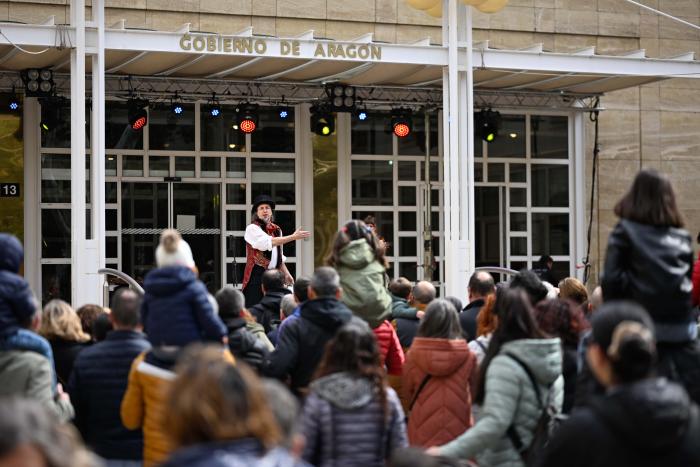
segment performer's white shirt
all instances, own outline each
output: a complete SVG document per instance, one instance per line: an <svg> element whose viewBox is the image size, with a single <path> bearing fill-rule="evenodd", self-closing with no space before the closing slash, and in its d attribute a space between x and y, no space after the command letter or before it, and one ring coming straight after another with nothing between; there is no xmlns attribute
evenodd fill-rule
<svg viewBox="0 0 700 467"><path fill-rule="evenodd" d="M275 269L275 264L277 264L277 259L278 249L272 246L272 237L262 230L262 228L256 224L252 223L247 226L244 236L244 240L248 243L255 249L261 251L273 251L268 269ZM282 261L286 262L286 257L282 253ZM280 245L280 251L283 249L282 245Z"/></svg>

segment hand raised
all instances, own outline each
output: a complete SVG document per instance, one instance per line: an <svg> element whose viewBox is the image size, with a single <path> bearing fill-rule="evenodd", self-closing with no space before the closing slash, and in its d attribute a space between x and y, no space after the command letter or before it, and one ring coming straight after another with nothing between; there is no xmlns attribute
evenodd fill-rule
<svg viewBox="0 0 700 467"><path fill-rule="evenodd" d="M296 240L307 238L311 237L311 232L302 230L299 227L292 235L292 237Z"/></svg>

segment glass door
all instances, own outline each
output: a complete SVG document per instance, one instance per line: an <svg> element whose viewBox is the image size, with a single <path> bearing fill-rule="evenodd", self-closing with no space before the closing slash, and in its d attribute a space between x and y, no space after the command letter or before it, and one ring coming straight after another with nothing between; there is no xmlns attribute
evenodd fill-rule
<svg viewBox="0 0 700 467"><path fill-rule="evenodd" d="M505 226L504 215L502 207L505 206L504 193L504 187L498 186L476 186L475 191L475 250L476 256L475 267L495 266L506 267L505 234Z"/></svg>

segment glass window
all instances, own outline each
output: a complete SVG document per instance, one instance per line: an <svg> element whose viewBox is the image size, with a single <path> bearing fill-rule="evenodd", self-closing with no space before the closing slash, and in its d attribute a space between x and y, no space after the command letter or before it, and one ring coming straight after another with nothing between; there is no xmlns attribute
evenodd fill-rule
<svg viewBox="0 0 700 467"><path fill-rule="evenodd" d="M195 157L175 157L175 176L180 177L195 177Z"/></svg>
<svg viewBox="0 0 700 467"><path fill-rule="evenodd" d="M105 101L105 147L108 149L130 149L139 150L143 149L143 130L133 130L129 124L128 119L128 102Z"/></svg>
<svg viewBox="0 0 700 467"><path fill-rule="evenodd" d="M498 135L493 142L487 144L488 152L488 157L512 157L525 158L526 154L525 115L505 115L501 114L501 124Z"/></svg>
<svg viewBox="0 0 700 467"><path fill-rule="evenodd" d="M165 177L169 176L170 172L170 158L166 156L165 157L157 156L149 156L149 176L154 177Z"/></svg>
<svg viewBox="0 0 700 467"><path fill-rule="evenodd" d="M417 256L417 237L399 237L399 248L398 252L397 252L399 256Z"/></svg>
<svg viewBox="0 0 700 467"><path fill-rule="evenodd" d="M106 155L105 168L105 176L117 176L117 155Z"/></svg>
<svg viewBox="0 0 700 467"><path fill-rule="evenodd" d="M371 215L375 217L376 225L376 233L380 239L382 239L389 243L393 242L394 228L394 217L393 212L381 211L377 212L363 211L354 211L352 214L353 219L364 220L367 216ZM393 255L390 244L386 255L389 256Z"/></svg>
<svg viewBox="0 0 700 467"><path fill-rule="evenodd" d="M148 126L149 136L149 145L152 150L195 150L195 125L194 104L182 104L183 108L183 112L178 116L171 110L169 105L151 105L148 110L149 114Z"/></svg>
<svg viewBox="0 0 700 467"><path fill-rule="evenodd" d="M117 203L118 201L117 186L117 182L105 182L105 203Z"/></svg>
<svg viewBox="0 0 700 467"><path fill-rule="evenodd" d="M173 198L172 204L173 208L172 216L175 227L179 230L202 229L212 229L219 228L221 223L220 208L220 185L212 183L174 183L172 188Z"/></svg>
<svg viewBox="0 0 700 467"><path fill-rule="evenodd" d="M484 181L483 172L483 163L475 163L474 170L474 181L477 182L482 182Z"/></svg>
<svg viewBox="0 0 700 467"><path fill-rule="evenodd" d="M71 155L41 154L41 202L48 203L70 203L71 199Z"/></svg>
<svg viewBox="0 0 700 467"><path fill-rule="evenodd" d="M167 183L122 183L122 228L168 228L168 187Z"/></svg>
<svg viewBox="0 0 700 467"><path fill-rule="evenodd" d="M510 254L516 256L522 256L527 255L527 237L510 237Z"/></svg>
<svg viewBox="0 0 700 467"><path fill-rule="evenodd" d="M227 249L227 256L232 257L242 257L246 256L246 246L244 238L241 234L240 236L226 236L227 242L226 241Z"/></svg>
<svg viewBox="0 0 700 467"><path fill-rule="evenodd" d="M509 166L509 181L515 183L522 183L526 182L526 172L527 168L526 164L518 164L510 163Z"/></svg>
<svg viewBox="0 0 700 467"><path fill-rule="evenodd" d="M364 205L393 206L393 167L389 161L368 161L352 160L352 205Z"/></svg>
<svg viewBox="0 0 700 467"><path fill-rule="evenodd" d="M413 161L398 161L398 181L416 181L416 163Z"/></svg>
<svg viewBox="0 0 700 467"><path fill-rule="evenodd" d="M244 261L243 263L227 263L227 283L230 284L237 285L241 284L244 276L244 271L246 265Z"/></svg>
<svg viewBox="0 0 700 467"><path fill-rule="evenodd" d="M430 178L431 181L439 181L440 175L440 166L439 162L435 161L431 161L429 164ZM421 161L420 178L421 182L425 180L425 162Z"/></svg>
<svg viewBox="0 0 700 467"><path fill-rule="evenodd" d="M510 232L523 231L527 231L527 217L526 213L514 212L510 214Z"/></svg>
<svg viewBox="0 0 700 467"><path fill-rule="evenodd" d="M66 99L60 99L59 101L39 99L41 107L41 142L43 148L71 148L71 118L70 101ZM85 147L88 148L90 144L90 110L86 106L85 119Z"/></svg>
<svg viewBox="0 0 700 467"><path fill-rule="evenodd" d="M114 231L118 230L118 218L116 209L107 209L105 212L105 229L108 231Z"/></svg>
<svg viewBox="0 0 700 467"><path fill-rule="evenodd" d="M569 138L568 129L568 117L562 116L531 116L531 154L533 158L554 159L568 159L568 142Z"/></svg>
<svg viewBox="0 0 700 467"><path fill-rule="evenodd" d="M409 135L403 138L398 138L398 154L403 155L426 155L425 142L425 118L423 114L415 114L412 119L413 124L412 129ZM430 155L438 155L438 123L437 114L430 114Z"/></svg>
<svg viewBox="0 0 700 467"><path fill-rule="evenodd" d="M142 284L147 273L154 268L155 262L155 251L159 241L159 235L151 234L122 234L122 270L128 274L141 284Z"/></svg>
<svg viewBox="0 0 700 467"><path fill-rule="evenodd" d="M526 207L526 188L509 188L510 196L510 206L515 207Z"/></svg>
<svg viewBox="0 0 700 467"><path fill-rule="evenodd" d="M112 236L108 237L105 237L105 244L106 248L105 250L106 258L118 258L118 237Z"/></svg>
<svg viewBox="0 0 700 467"><path fill-rule="evenodd" d="M44 305L54 299L61 299L68 302L71 301L71 264L45 264L41 266L42 274L42 304Z"/></svg>
<svg viewBox="0 0 700 467"><path fill-rule="evenodd" d="M527 262L523 261L511 261L510 264L510 268L516 271L520 271L524 269L528 269L528 265Z"/></svg>
<svg viewBox="0 0 700 467"><path fill-rule="evenodd" d="M244 158L238 157L226 157L226 177L231 178L246 178L246 162Z"/></svg>
<svg viewBox="0 0 700 467"><path fill-rule="evenodd" d="M399 231L411 231L415 232L417 229L417 213L413 211L400 211L399 214Z"/></svg>
<svg viewBox="0 0 700 467"><path fill-rule="evenodd" d="M144 171L143 164L143 156L122 156L122 176L129 177L139 177L143 176Z"/></svg>
<svg viewBox="0 0 700 467"><path fill-rule="evenodd" d="M238 184L227 184L227 195L226 204L246 204L245 196L245 192L246 186L243 182Z"/></svg>
<svg viewBox="0 0 700 467"><path fill-rule="evenodd" d="M399 206L416 206L416 187L412 186L400 186L398 188Z"/></svg>
<svg viewBox="0 0 700 467"><path fill-rule="evenodd" d="M71 209L41 209L42 233L42 258L71 258Z"/></svg>
<svg viewBox="0 0 700 467"><path fill-rule="evenodd" d="M488 163L488 182L505 182L505 164L501 163Z"/></svg>
<svg viewBox="0 0 700 467"><path fill-rule="evenodd" d="M274 211L274 222L282 229L283 235L288 235L292 233L296 230L295 211L279 210ZM285 244L283 250L283 255L291 257L296 256L296 251L297 241Z"/></svg>
<svg viewBox="0 0 700 467"><path fill-rule="evenodd" d="M533 207L569 207L568 174L568 165L556 165L534 164L531 167L531 178L532 182L531 194Z"/></svg>
<svg viewBox="0 0 700 467"><path fill-rule="evenodd" d="M200 146L202 151L215 151L242 152L246 151L246 135L238 129L237 120L236 107L229 105L221 106L221 115L214 117L206 110L206 106L202 104L200 114L201 132L200 136L201 140Z"/></svg>
<svg viewBox="0 0 700 467"><path fill-rule="evenodd" d="M246 211L240 210L226 210L227 226L227 230L232 231L243 231L247 228L246 215ZM242 257L246 254L241 254Z"/></svg>
<svg viewBox="0 0 700 467"><path fill-rule="evenodd" d="M220 160L218 157L202 157L200 160L200 171L201 177L206 178L219 178L221 173L221 169Z"/></svg>
<svg viewBox="0 0 700 467"><path fill-rule="evenodd" d="M352 121L351 138L352 154L393 155L393 134L390 130L391 118L390 113L384 112L367 112L367 118L363 121L353 117Z"/></svg>
<svg viewBox="0 0 700 467"><path fill-rule="evenodd" d="M551 255L569 255L569 214L532 213L532 256Z"/></svg>
<svg viewBox="0 0 700 467"><path fill-rule="evenodd" d="M295 161L292 159L268 159L256 158L252 160L252 173L251 177L252 185L252 199L255 199L258 195L265 194L271 196L277 204L295 204Z"/></svg>
<svg viewBox="0 0 700 467"><path fill-rule="evenodd" d="M258 126L255 131L251 134L251 151L256 152L295 153L295 113L293 107L283 107L286 116L282 117L281 108L260 107L258 111Z"/></svg>
<svg viewBox="0 0 700 467"><path fill-rule="evenodd" d="M403 262L399 263L399 276L407 278L409 281L414 282L417 280L417 265L414 260L414 262Z"/></svg>

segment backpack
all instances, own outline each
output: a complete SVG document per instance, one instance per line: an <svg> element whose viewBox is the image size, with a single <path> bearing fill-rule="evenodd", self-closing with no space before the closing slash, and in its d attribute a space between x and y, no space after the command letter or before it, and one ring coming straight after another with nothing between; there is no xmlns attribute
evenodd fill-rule
<svg viewBox="0 0 700 467"><path fill-rule="evenodd" d="M508 428L506 433L516 450L520 455L525 465L530 466L536 465L537 461L542 458L545 449L553 433L566 418L554 404L553 389L553 383L548 386L548 392L546 397L543 401L538 384L529 367L518 357L510 353L505 354L515 361L526 372L535 392L538 403L542 411L535 428L532 441L529 446L525 446L513 423Z"/></svg>

